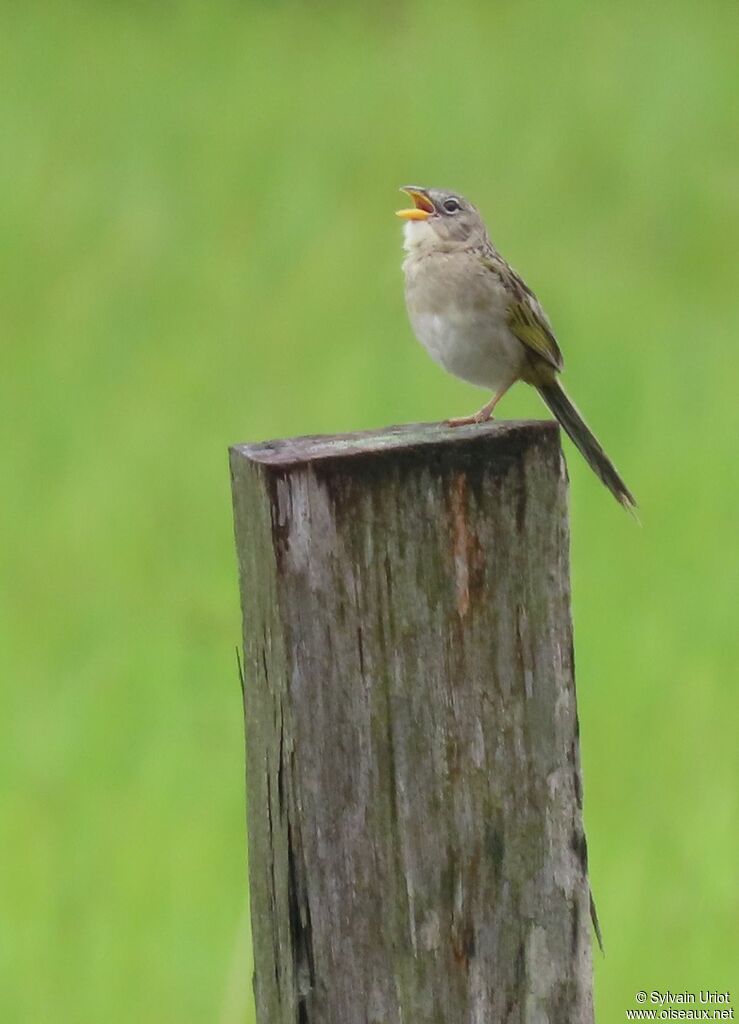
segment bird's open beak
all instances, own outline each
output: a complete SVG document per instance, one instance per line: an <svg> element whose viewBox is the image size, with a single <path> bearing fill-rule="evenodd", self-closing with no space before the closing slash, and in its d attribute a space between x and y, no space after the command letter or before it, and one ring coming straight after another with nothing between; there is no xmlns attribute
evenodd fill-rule
<svg viewBox="0 0 739 1024"><path fill-rule="evenodd" d="M414 208L404 209L396 211L396 216L409 221L422 221L435 214L435 209L425 190L417 187L410 186L406 186L399 189L410 197L414 204Z"/></svg>

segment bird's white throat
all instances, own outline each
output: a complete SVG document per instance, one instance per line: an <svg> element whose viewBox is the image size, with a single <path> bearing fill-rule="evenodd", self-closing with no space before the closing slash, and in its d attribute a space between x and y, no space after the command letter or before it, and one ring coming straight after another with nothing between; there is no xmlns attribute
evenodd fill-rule
<svg viewBox="0 0 739 1024"><path fill-rule="evenodd" d="M404 226L404 242L403 247L405 251L409 253L438 246L439 242L438 236L432 227L425 221L411 221L406 222Z"/></svg>

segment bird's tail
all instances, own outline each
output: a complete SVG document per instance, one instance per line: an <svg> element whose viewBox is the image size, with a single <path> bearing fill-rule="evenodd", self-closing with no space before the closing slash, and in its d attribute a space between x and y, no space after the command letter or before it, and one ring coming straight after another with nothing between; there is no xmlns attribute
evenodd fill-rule
<svg viewBox="0 0 739 1024"><path fill-rule="evenodd" d="M558 380L537 388L544 401L597 476L611 492L619 503L633 513L637 506L636 501L598 441L584 421L581 415L558 382Z"/></svg>

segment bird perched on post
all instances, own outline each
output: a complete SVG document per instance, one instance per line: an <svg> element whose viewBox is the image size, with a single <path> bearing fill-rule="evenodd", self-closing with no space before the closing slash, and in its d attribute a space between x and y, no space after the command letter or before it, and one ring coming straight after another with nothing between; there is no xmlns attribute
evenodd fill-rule
<svg viewBox="0 0 739 1024"><path fill-rule="evenodd" d="M538 389L541 397L602 482L626 509L633 511L637 502L558 381L564 362L549 320L534 294L492 245L477 209L459 193L407 185L400 189L411 197L414 207L396 212L405 222L405 301L414 332L434 360L452 374L493 392L491 399L475 414L447 421L452 427L489 420L499 400L516 381L522 380Z"/></svg>

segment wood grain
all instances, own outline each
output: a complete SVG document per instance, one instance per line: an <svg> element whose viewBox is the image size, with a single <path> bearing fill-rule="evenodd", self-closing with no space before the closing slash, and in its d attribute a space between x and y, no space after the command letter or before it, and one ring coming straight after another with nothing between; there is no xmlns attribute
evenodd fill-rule
<svg viewBox="0 0 739 1024"><path fill-rule="evenodd" d="M432 423L336 437L301 438L232 448L231 461L244 636L249 862L258 1024L587 1024L593 1020L589 904L570 613L566 472L555 424L508 422L452 430Z"/></svg>

